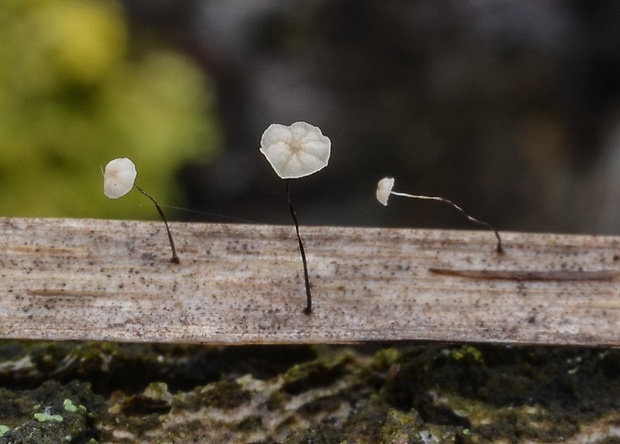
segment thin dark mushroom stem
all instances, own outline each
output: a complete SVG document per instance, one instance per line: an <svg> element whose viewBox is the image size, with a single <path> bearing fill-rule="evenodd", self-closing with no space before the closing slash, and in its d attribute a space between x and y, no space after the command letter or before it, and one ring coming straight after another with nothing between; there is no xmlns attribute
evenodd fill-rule
<svg viewBox="0 0 620 444"><path fill-rule="evenodd" d="M155 200L155 199L148 194L141 188L137 185L134 184L134 187L141 193L153 202L156 208L165 224L166 229L172 252L172 256L171 261L172 263L179 264L180 260L177 254L175 246L171 232L166 218L163 211L159 205Z"/></svg>
<svg viewBox="0 0 620 444"><path fill-rule="evenodd" d="M424 200L432 200L442 202L450 205L458 211L471 222L485 227L493 231L496 238L497 239L496 250L497 253L503 253L502 241L498 231L494 226L486 222L477 219L471 216L465 212L462 208L451 201L447 199L440 197L434 196L416 195L391 191L390 193L398 196L407 197Z"/></svg>
<svg viewBox="0 0 620 444"><path fill-rule="evenodd" d="M290 194L290 179L285 179L286 187L287 199L289 208L295 227L299 245L303 266L305 285L307 300L307 305L303 311L305 315L310 315L312 312L312 308L311 289L309 280L309 276L306 257L305 253L304 246L299 230L299 226L295 211L292 202Z"/></svg>

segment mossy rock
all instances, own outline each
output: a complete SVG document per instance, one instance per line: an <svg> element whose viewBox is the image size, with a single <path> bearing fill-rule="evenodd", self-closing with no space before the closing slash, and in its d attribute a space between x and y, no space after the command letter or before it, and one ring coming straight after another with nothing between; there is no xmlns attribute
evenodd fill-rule
<svg viewBox="0 0 620 444"><path fill-rule="evenodd" d="M385 348L375 345L352 347L301 346L297 347L272 346L230 347L88 343L52 343L7 341L0 343L0 377L5 388L0 392L0 443L49 442L128 442L373 443L436 443L549 442L584 439L594 442L612 442L620 404L620 384L616 378L620 367L620 352L615 350L454 345L401 346Z"/></svg>

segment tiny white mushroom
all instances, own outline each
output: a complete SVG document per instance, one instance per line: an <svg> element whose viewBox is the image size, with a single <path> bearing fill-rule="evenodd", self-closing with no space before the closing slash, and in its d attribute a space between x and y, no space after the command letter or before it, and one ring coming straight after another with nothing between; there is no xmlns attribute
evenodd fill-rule
<svg viewBox="0 0 620 444"><path fill-rule="evenodd" d="M331 142L329 138L323 135L318 127L300 121L288 126L277 124L271 124L264 132L261 138L261 152L266 158L280 178L285 179L301 178L312 174L324 168L328 163L331 150Z"/></svg>
<svg viewBox="0 0 620 444"><path fill-rule="evenodd" d="M376 198L382 205L387 206L390 193L391 193L395 180L394 178L389 178L387 177L382 179L378 183L376 193Z"/></svg>
<svg viewBox="0 0 620 444"><path fill-rule="evenodd" d="M263 133L260 143L260 150L280 178L285 179L289 210L295 226L303 266L304 278L307 300L307 304L304 313L309 315L312 311L311 293L307 263L303 242L299 232L299 225L290 195L290 180L311 175L327 166L331 151L331 142L329 138L323 135L319 128L308 123L299 121L287 126L279 124L271 124Z"/></svg>
<svg viewBox="0 0 620 444"><path fill-rule="evenodd" d="M137 171L134 163L129 158L117 158L110 161L106 166L104 172L104 192L105 196L111 199L117 199L127 194L134 187L142 194L152 201L165 224L166 229L172 252L171 262L175 263L180 263L176 250L172 235L166 218L161 208L154 198L147 194L144 190L134 183L137 176Z"/></svg>
<svg viewBox="0 0 620 444"><path fill-rule="evenodd" d="M439 201L450 205L458 211L471 222L485 227L493 231L497 240L496 249L497 253L502 253L503 249L500 235L493 225L475 218L466 213L462 208L451 201L442 197L421 195L416 195L392 191L395 182L394 178L385 177L378 182L376 192L376 198L382 205L387 206L389 197L391 195L406 197L415 199Z"/></svg>
<svg viewBox="0 0 620 444"><path fill-rule="evenodd" d="M121 197L128 193L132 189L137 173L134 163L129 158L117 158L112 160L106 165L104 173L104 194L111 199L116 199Z"/></svg>

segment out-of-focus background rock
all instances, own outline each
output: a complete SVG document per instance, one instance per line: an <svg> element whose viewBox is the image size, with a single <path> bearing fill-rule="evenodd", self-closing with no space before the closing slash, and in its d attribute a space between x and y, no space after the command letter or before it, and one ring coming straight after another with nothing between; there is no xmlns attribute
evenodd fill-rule
<svg viewBox="0 0 620 444"><path fill-rule="evenodd" d="M301 224L471 228L450 207L395 198L386 209L373 200L377 179L394 175L398 191L445 196L463 206L469 213L504 229L620 234L620 4L613 2L516 2L501 0L416 1L302 0L121 1L6 1L0 8L0 145L0 210L4 215L110 217L158 217L140 195L113 202L103 198L99 168L114 156L130 156L137 164L141 186L167 204L264 223L289 223L283 185L257 150L261 133L270 124L304 120L319 126L333 142L330 166L314 176L298 180L292 188ZM179 211L169 215L174 219L226 221L216 216Z"/></svg>

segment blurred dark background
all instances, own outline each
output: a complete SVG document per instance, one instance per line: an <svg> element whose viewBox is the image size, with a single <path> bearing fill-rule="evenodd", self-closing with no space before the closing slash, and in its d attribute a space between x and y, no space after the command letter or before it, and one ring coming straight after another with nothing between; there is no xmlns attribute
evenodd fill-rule
<svg viewBox="0 0 620 444"><path fill-rule="evenodd" d="M257 152L261 132L272 122L288 124L301 119L317 125L333 140L331 165L317 175L298 180L292 189L302 223L350 225L468 227L450 207L395 198L386 209L373 200L375 184L384 175L394 176L398 191L445 196L460 204L473 215L512 230L620 233L619 144L620 3L612 1L430 1L317 0L313 1L162 1L148 2L126 1L133 25L166 35L195 57L215 81L225 147L214 163L205 168L188 165L179 175L193 208L265 222L288 223L282 184Z"/></svg>
<svg viewBox="0 0 620 444"><path fill-rule="evenodd" d="M575 232L620 234L620 2L561 1L455 0L451 1L295 0L279 1L257 0L124 0L121 5L128 20L130 34L159 40L189 55L208 77L215 92L215 107L221 134L218 151L207 161L186 161L175 175L186 197L184 204L193 210L230 216L259 223L290 223L285 202L284 185L258 151L261 133L271 123L289 124L300 119L318 126L332 141L332 157L327 168L313 176L297 180L291 188L301 224L457 228L472 228L451 207L393 197L386 209L373 198L377 181L384 176L396 177L395 191L443 196L461 205L473 216L491 222L503 230ZM178 211L172 219L226 221L216 216Z"/></svg>

